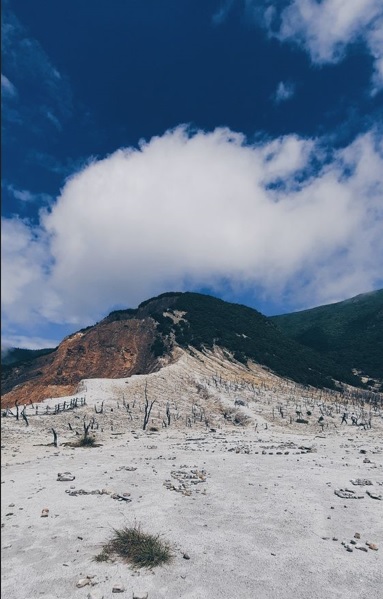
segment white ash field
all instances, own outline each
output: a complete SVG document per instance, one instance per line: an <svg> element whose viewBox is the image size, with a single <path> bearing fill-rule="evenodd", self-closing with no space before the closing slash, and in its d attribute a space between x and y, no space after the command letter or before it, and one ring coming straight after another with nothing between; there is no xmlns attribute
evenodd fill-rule
<svg viewBox="0 0 383 599"><path fill-rule="evenodd" d="M346 396L300 387L254 365L249 369L227 361L222 354L195 354L180 353L178 361L153 374L115 380L89 379L82 382L73 397L51 399L28 407L16 420L16 408L2 418L2 598L7 599L108 599L114 597L163 599L380 599L383 595L383 418L382 395L372 404L351 391ZM115 530L136 525L170 543L173 557L169 564L150 569L137 569L117 557L101 563L94 560ZM71 447L84 433L84 422L97 444L93 447ZM86 401L85 405L63 411L75 397ZM144 431L145 396L152 409ZM53 428L57 436L57 448L53 443ZM60 413L53 413L56 404L61 406ZM348 422L340 424L345 412ZM350 423L353 415L359 424Z"/></svg>

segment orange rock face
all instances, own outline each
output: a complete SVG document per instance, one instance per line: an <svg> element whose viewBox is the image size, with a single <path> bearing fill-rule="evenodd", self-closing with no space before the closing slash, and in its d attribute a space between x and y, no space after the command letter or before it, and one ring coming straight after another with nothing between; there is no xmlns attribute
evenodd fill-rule
<svg viewBox="0 0 383 599"><path fill-rule="evenodd" d="M32 361L17 365L10 369L3 375L1 407L13 406L17 400L20 404L39 402L50 397L58 397L76 393L77 385L84 378L119 378L128 377L134 374L146 374L160 369L160 362L154 355L151 348L156 337L156 325L153 319L149 317L114 320L108 317L96 325L67 337L53 353L39 357Z"/></svg>

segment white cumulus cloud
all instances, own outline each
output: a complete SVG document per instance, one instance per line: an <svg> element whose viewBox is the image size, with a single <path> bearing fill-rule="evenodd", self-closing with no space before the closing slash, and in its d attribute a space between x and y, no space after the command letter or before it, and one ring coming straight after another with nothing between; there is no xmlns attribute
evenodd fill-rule
<svg viewBox="0 0 383 599"><path fill-rule="evenodd" d="M191 133L184 127L179 127L134 149L121 149L102 160L95 161L67 181L51 210L42 214L38 230L19 220L8 219L3 222L3 307L6 323L27 322L30 317L57 323L91 323L117 305L131 306L159 292L209 285L219 290L221 284L260 289L270 298L287 297L296 308L349 297L382 284L383 242L383 149L374 133L364 134L346 148L326 157L319 140L308 140L292 135L249 146L242 135L226 129ZM322 165L313 172L312 164L320 156L324 156Z"/></svg>

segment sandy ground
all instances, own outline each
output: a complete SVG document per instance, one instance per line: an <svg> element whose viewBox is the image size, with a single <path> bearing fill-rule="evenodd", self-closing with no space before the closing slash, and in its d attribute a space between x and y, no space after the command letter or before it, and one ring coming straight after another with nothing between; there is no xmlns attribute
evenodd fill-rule
<svg viewBox="0 0 383 599"><path fill-rule="evenodd" d="M351 599L379 599L383 590L383 501L368 496L367 491L383 495L383 423L380 414L374 416L371 430L348 425L328 426L323 431L316 425L303 425L275 419L275 406L282 405L288 414L291 391L276 397L268 389L242 409L251 417L246 427L232 425L219 415L217 393L220 405L231 402L236 393L225 385L203 399L208 408L210 427L203 423L194 407L194 420L187 426L186 406L195 401L187 396L187 384L200 396L202 379L191 381L191 372L180 365L164 373L117 381L84 381L79 396L87 397L87 405L57 416L35 416L31 406L28 426L12 417L2 418L2 596L7 599L112 598L116 584L125 588L120 597L183 599L308 599L346 598ZM172 545L174 557L171 564L151 570L135 570L120 561L96 563L93 559L116 528L140 524L144 532L157 533ZM142 390L146 379L148 396L159 389L150 426L163 420L161 401L171 401L172 424L157 431L142 430L143 407ZM97 422L93 430L100 447L76 448L66 445L94 415ZM342 499L333 491L348 488L361 499ZM57 481L57 474L69 471L75 478L71 481ZM59 446L52 446L52 426L59 434ZM113 494L130 493L130 502L113 498ZM368 542L376 543L378 550L355 548ZM352 485L354 479L369 479L373 485ZM350 543L351 538L358 544L348 552L342 542ZM88 585L77 589L77 582L90 576ZM95 415L94 406L99 407L104 400L103 413ZM49 509L48 517L41 517L43 509ZM176 411L175 397L180 398ZM82 489L88 494L75 494Z"/></svg>

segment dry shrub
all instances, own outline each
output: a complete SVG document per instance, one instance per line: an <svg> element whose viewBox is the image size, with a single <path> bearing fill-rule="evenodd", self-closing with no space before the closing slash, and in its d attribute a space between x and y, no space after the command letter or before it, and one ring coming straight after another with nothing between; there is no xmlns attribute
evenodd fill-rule
<svg viewBox="0 0 383 599"><path fill-rule="evenodd" d="M107 561L112 554L115 554L122 558L136 567L143 567L150 568L164 564L168 562L172 559L172 553L169 544L163 541L159 535L153 535L142 532L141 528L138 524L132 527L125 527L119 530L114 530L114 537L105 545L100 553L93 559L96 561Z"/></svg>
<svg viewBox="0 0 383 599"><path fill-rule="evenodd" d="M242 412L239 411L235 413L232 419L233 424L240 426L245 426L247 425L249 420L249 416L248 416Z"/></svg>

